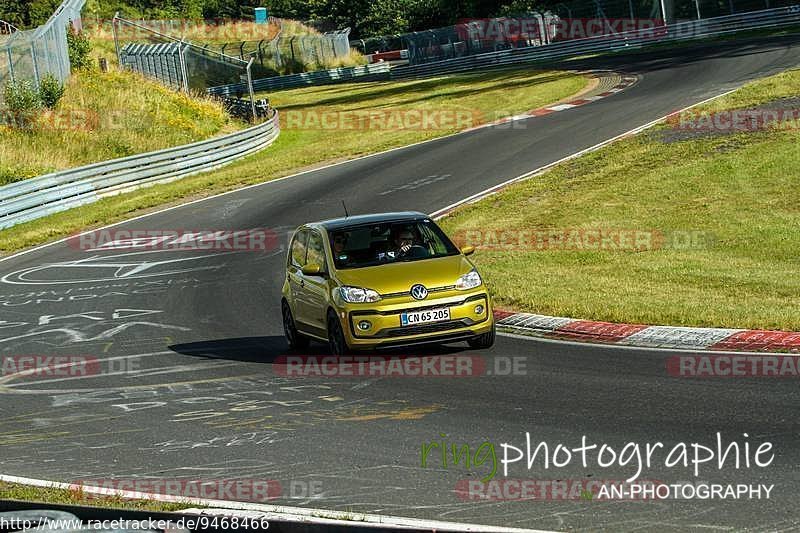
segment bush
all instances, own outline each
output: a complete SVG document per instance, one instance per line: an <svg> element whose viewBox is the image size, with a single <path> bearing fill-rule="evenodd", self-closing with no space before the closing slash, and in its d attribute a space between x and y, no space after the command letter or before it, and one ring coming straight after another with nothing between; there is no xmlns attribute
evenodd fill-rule
<svg viewBox="0 0 800 533"><path fill-rule="evenodd" d="M58 102L62 97L64 95L65 89L62 83L50 73L47 73L41 80L39 92L40 100L44 106L50 109L54 109Z"/></svg>
<svg viewBox="0 0 800 533"><path fill-rule="evenodd" d="M92 46L89 38L82 32L77 30L71 24L68 28L67 35L68 54L72 70L86 70L91 68L92 64L90 55Z"/></svg>
<svg viewBox="0 0 800 533"><path fill-rule="evenodd" d="M25 128L30 127L35 121L35 116L42 106L40 94L31 80L17 80L13 82L7 82L4 88L4 99L6 107L10 113L10 117L13 121L14 125Z"/></svg>

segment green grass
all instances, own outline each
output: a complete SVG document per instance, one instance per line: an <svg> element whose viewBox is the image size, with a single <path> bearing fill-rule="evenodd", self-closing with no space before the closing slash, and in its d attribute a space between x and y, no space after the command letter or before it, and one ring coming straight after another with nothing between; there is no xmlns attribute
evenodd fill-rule
<svg viewBox="0 0 800 533"><path fill-rule="evenodd" d="M458 210L442 222L451 235L468 230L609 229L657 230L666 234L677 231L698 231L710 239L691 248L663 247L642 251L602 251L553 249L545 251L479 250L474 257L501 307L545 314L621 322L698 326L800 330L800 284L798 251L800 247L800 190L796 187L800 171L800 133L795 129L712 136L676 141L667 123L657 128L563 164L542 175L514 185L489 198ZM749 84L738 91L701 108L710 111L749 107L800 94L800 71L794 70Z"/></svg>
<svg viewBox="0 0 800 533"><path fill-rule="evenodd" d="M95 203L0 231L0 251L8 253L71 234L80 230L122 220L158 207L288 175L304 169L433 138L458 131L456 127L434 130L411 129L382 131L285 129L271 147L218 171L185 178L175 182L105 199ZM455 75L417 81L333 85L280 92L270 95L271 103L283 112L312 114L319 111L346 112L374 107L393 110L460 111L473 110L487 118L510 115L551 103L580 91L588 83L585 77L566 73L517 70L465 75Z"/></svg>
<svg viewBox="0 0 800 533"><path fill-rule="evenodd" d="M189 508L197 508L197 505L177 502L162 502L154 500L125 499L119 496L94 495L80 490L72 490L57 488L45 488L13 483L9 483L0 481L0 500L13 500L31 502L40 502L46 504L55 504L89 506L95 507L158 512L174 512Z"/></svg>
<svg viewBox="0 0 800 533"><path fill-rule="evenodd" d="M54 111L44 111L37 116L37 121L32 128L19 128L12 125L0 126L0 185L54 171L188 143L238 129L244 125L232 121L220 104L207 98L191 97L173 91L133 73L114 71L105 74L98 72L81 72L74 75L67 84L65 94Z"/></svg>

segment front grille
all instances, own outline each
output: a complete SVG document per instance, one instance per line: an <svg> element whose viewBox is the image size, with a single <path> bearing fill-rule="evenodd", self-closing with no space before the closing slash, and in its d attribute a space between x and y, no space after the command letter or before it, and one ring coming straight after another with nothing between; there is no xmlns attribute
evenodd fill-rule
<svg viewBox="0 0 800 533"><path fill-rule="evenodd" d="M434 287L427 288L429 294L446 291L453 290L455 287L455 285L448 286ZM408 291L399 292L393 293L381 294L381 298L388 298L404 296L410 296L410 290Z"/></svg>
<svg viewBox="0 0 800 533"><path fill-rule="evenodd" d="M452 321L450 322L434 323L415 326L410 326L390 329L385 331L386 337L397 337L424 334L450 330L464 327L467 325L462 321Z"/></svg>

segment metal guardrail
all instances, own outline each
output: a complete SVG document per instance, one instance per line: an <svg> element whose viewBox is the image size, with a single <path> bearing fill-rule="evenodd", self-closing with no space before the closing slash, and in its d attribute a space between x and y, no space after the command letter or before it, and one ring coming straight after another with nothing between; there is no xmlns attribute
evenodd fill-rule
<svg viewBox="0 0 800 533"><path fill-rule="evenodd" d="M0 230L51 214L97 201L102 198L134 190L138 188L172 181L199 172L218 167L269 146L279 135L278 115L274 110L272 116L265 122L228 135L186 145L88 165L40 176L0 187Z"/></svg>
<svg viewBox="0 0 800 533"><path fill-rule="evenodd" d="M706 19L657 27L645 30L637 30L609 35L558 42L542 46L510 49L424 64L395 67L391 71L392 79L405 79L423 77L553 59L579 56L587 54L623 51L668 43L697 40L750 30L771 29L800 25L800 3L798 5Z"/></svg>
<svg viewBox="0 0 800 533"><path fill-rule="evenodd" d="M258 79L253 81L253 90L258 91L265 91L287 89L315 85L323 85L356 80L365 81L388 80L390 76L390 65L386 63L377 63L358 67L348 67L297 74ZM237 94L247 90L244 84L231 84L208 88L209 94L221 96Z"/></svg>

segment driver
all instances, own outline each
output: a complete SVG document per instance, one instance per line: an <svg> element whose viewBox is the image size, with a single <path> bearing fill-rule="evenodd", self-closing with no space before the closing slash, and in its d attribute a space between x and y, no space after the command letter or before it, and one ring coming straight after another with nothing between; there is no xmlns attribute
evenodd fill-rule
<svg viewBox="0 0 800 533"><path fill-rule="evenodd" d="M393 241L394 249L391 253L395 257L401 257L406 255L412 247L416 245L414 233L409 228L404 228L395 234Z"/></svg>

